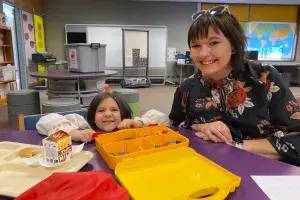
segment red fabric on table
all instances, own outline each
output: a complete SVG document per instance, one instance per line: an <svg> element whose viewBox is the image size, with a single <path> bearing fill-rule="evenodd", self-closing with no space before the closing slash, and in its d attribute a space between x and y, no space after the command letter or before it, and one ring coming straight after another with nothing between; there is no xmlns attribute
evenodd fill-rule
<svg viewBox="0 0 300 200"><path fill-rule="evenodd" d="M109 174L103 171L92 171L90 172L73 172L55 173L50 176L34 186L15 199L18 200L81 200L129 200L129 195L127 191L115 182L111 174Z"/></svg>

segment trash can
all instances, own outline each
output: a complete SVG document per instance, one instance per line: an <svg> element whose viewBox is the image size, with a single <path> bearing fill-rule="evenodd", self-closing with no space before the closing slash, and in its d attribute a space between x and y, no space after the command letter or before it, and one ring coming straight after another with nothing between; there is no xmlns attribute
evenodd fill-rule
<svg viewBox="0 0 300 200"><path fill-rule="evenodd" d="M121 98L128 103L133 113L133 117L139 117L140 115L139 95L139 91L135 89L117 89L112 92Z"/></svg>
<svg viewBox="0 0 300 200"><path fill-rule="evenodd" d="M16 90L14 91L9 91L7 95L8 113L9 124L11 124L15 126L17 126L19 121L18 119L18 115L20 114L29 115L40 114L40 99L39 92L35 90Z"/></svg>
<svg viewBox="0 0 300 200"><path fill-rule="evenodd" d="M80 110L81 108L81 106L80 101L74 98L56 98L45 101L42 105L42 112L45 113L52 113L68 111Z"/></svg>

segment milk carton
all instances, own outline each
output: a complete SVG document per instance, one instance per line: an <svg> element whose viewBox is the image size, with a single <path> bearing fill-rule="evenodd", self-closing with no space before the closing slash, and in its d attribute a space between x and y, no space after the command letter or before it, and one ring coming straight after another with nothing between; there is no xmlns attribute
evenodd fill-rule
<svg viewBox="0 0 300 200"><path fill-rule="evenodd" d="M59 165L70 160L70 158L72 150L72 143L71 136L65 132L60 130L48 136L47 138L43 139L44 154L45 162L50 165Z"/></svg>

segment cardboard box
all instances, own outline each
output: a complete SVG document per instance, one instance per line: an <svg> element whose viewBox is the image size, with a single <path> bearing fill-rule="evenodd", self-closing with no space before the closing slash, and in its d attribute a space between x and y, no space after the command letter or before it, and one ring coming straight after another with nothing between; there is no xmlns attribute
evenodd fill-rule
<svg viewBox="0 0 300 200"><path fill-rule="evenodd" d="M15 80L15 67L10 65L6 66L0 67L0 80L5 81L11 80Z"/></svg>
<svg viewBox="0 0 300 200"><path fill-rule="evenodd" d="M43 140L44 153L45 161L48 164L53 165L57 165L61 164L70 160L72 149L72 143L71 136L67 133L63 131L60 130L52 134Z"/></svg>

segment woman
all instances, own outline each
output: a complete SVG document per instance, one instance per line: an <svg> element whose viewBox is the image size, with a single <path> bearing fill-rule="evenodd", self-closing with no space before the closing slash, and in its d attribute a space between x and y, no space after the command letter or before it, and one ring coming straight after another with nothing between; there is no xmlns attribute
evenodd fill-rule
<svg viewBox="0 0 300 200"><path fill-rule="evenodd" d="M238 21L229 11L228 6L219 6L210 10L198 12L192 16L194 20L188 32L188 42L191 52L192 59L198 71L194 76L186 80L181 85L176 91L171 112L169 116L175 126L191 127L196 131L196 135L204 140L210 140L214 142L225 142L248 151L273 159L279 159L300 165L300 137L296 132L300 132L300 108L290 90L284 83L280 74L271 66L244 61L244 51L246 43L246 38L243 29Z"/></svg>

